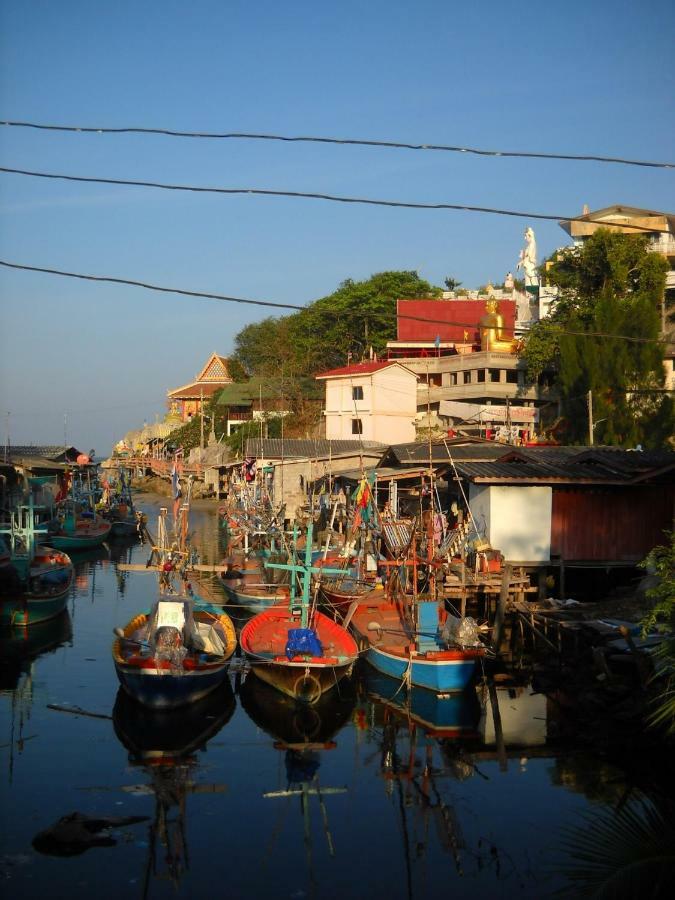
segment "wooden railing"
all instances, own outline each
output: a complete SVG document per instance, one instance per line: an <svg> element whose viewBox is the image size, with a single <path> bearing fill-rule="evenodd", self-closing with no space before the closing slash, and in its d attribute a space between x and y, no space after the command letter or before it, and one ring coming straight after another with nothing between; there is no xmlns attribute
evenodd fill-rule
<svg viewBox="0 0 675 900"><path fill-rule="evenodd" d="M170 478L174 463L173 459L155 458L148 456L135 455L131 456L119 457L119 464L124 467L137 470L141 468L144 472L151 471L153 475L169 479ZM204 466L200 463L196 463L178 462L178 472L181 477L192 475L202 480L204 473Z"/></svg>

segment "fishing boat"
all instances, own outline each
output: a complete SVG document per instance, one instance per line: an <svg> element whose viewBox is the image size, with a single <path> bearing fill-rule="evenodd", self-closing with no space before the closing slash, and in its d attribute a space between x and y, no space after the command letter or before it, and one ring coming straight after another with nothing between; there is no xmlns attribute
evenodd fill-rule
<svg viewBox="0 0 675 900"><path fill-rule="evenodd" d="M237 560L231 556L225 563L226 569L219 574L219 581L231 605L239 607L244 611L255 613L263 611L273 606L288 604L290 593L288 586L272 579L266 572L266 562L263 558L257 559L243 557Z"/></svg>
<svg viewBox="0 0 675 900"><path fill-rule="evenodd" d="M147 517L142 511L135 509L131 488L130 476L124 469L120 469L117 483L113 484L106 480L102 481L102 496L97 506L102 517L111 524L110 537L120 537L142 535L147 522Z"/></svg>
<svg viewBox="0 0 675 900"><path fill-rule="evenodd" d="M365 651L365 660L379 671L408 685L426 688L437 693L450 693L464 690L474 676L477 663L485 656L486 650L471 623L448 615L443 601L430 596L406 596L390 597L382 587L375 590L359 603L351 618L350 626L359 644Z"/></svg>
<svg viewBox="0 0 675 900"><path fill-rule="evenodd" d="M125 627L116 629L112 653L118 679L127 693L145 706L160 709L179 707L197 701L221 685L227 677L230 660L236 647L236 631L228 614L204 609L197 604L186 579L191 553L187 545L187 510L184 506L174 534L170 536L166 525L167 508L160 511L157 546L153 546L151 558L157 557L157 562L152 568L159 573L159 596L155 601L150 612L137 614Z"/></svg>
<svg viewBox="0 0 675 900"><path fill-rule="evenodd" d="M200 699L223 683L227 676L230 659L236 647L236 636L233 624L226 614L220 615L196 608L193 598L176 598L160 597L155 603L150 613L142 613L133 618L124 628L117 629L112 651L117 676L123 688L136 700L146 706L159 709L179 707Z"/></svg>
<svg viewBox="0 0 675 900"><path fill-rule="evenodd" d="M339 563L341 570L339 574L331 577L322 577L320 588L323 605L344 619L353 603L365 597L374 587L377 576L377 550L374 534L379 525L379 515L373 492L373 474L370 479L364 473L354 494L351 521L342 555L337 559L333 559L333 563ZM327 563L329 538L322 556ZM335 504L329 528L329 537L332 529L336 504ZM322 560L317 560L316 565L326 565Z"/></svg>
<svg viewBox="0 0 675 900"><path fill-rule="evenodd" d="M344 627L317 610L315 601L310 603L310 584L312 575L323 571L331 575L337 570L317 569L311 565L312 539L312 526L310 523L307 534L304 563L300 561L296 546L297 532L293 546L293 563L268 563L268 567L292 572L290 598L286 605L274 606L250 619L241 630L240 643L250 662L254 674L288 696L305 703L314 703L327 691L335 687L341 679L349 675L358 656L358 648L353 638ZM302 591L300 597L296 597L297 575L301 576Z"/></svg>
<svg viewBox="0 0 675 900"><path fill-rule="evenodd" d="M109 535L111 530L111 524L92 511L84 508L83 504L75 500L69 499L61 503L58 510L57 516L47 523L47 543L56 549L72 551L85 550L101 545Z"/></svg>
<svg viewBox="0 0 675 900"><path fill-rule="evenodd" d="M0 556L0 622L18 626L28 626L53 619L65 610L74 575L73 563L66 554L52 547L39 543L40 539L47 536L46 529L39 528L36 523L36 507L31 503L19 506L11 515L9 525L0 529L0 547L4 548Z"/></svg>

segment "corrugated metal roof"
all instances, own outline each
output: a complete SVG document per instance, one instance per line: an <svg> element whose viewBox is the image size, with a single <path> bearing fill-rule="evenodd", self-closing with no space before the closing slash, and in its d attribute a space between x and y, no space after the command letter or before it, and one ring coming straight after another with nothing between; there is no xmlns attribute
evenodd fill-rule
<svg viewBox="0 0 675 900"><path fill-rule="evenodd" d="M462 461L456 462L457 471L462 476L476 481L501 482L581 483L627 484L652 472L657 473L675 466L675 453L667 451L635 452L614 448L514 448L492 462L480 462Z"/></svg>
<svg viewBox="0 0 675 900"><path fill-rule="evenodd" d="M64 448L64 445L17 445L8 447L8 454L9 458L26 457L48 459L55 460L61 457L74 459L79 455L81 451L72 446Z"/></svg>
<svg viewBox="0 0 675 900"><path fill-rule="evenodd" d="M449 462L451 457L454 461L463 460L495 460L513 448L506 445L488 441L455 444L450 441L445 442L431 442L431 457L434 462ZM429 444L424 442L416 442L407 444L391 446L390 452L394 459L401 465L427 463L429 459Z"/></svg>
<svg viewBox="0 0 675 900"><path fill-rule="evenodd" d="M312 458L319 457L326 458L343 454L357 453L362 449L369 456L378 458L386 448L386 445L371 441L330 440L322 439L269 439L249 438L246 443L246 455L258 458Z"/></svg>

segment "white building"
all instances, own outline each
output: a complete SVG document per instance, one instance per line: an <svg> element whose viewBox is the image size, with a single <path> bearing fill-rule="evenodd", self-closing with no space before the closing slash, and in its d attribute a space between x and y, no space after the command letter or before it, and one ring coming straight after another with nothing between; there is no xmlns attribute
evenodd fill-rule
<svg viewBox="0 0 675 900"><path fill-rule="evenodd" d="M397 362L387 361L372 361L347 366L331 370L316 376L317 380L324 380L326 387L325 404L326 438L330 440L340 439L351 440L360 435L363 441L378 441L389 444L412 442L415 438L415 419L417 411L417 376L413 371Z"/></svg>

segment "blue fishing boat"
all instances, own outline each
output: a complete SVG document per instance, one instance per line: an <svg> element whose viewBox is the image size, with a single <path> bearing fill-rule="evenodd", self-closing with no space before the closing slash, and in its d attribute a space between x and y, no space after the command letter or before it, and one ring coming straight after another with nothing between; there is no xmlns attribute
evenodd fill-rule
<svg viewBox="0 0 675 900"><path fill-rule="evenodd" d="M230 660L236 647L236 634L231 619L225 614L216 614L196 607L194 599L186 597L159 597L149 614L142 613L133 618L124 628L117 629L112 654L118 679L127 693L143 705L157 709L181 707L204 697L226 680Z"/></svg>
<svg viewBox="0 0 675 900"><path fill-rule="evenodd" d="M21 506L11 514L10 524L0 530L0 622L18 626L29 626L52 619L61 614L66 607L70 589L74 576L72 561L66 554L50 546L44 545L38 542L47 535L46 529L39 528L36 523L35 508L31 502Z"/></svg>
<svg viewBox="0 0 675 900"><path fill-rule="evenodd" d="M60 504L56 517L47 523L47 532L45 540L56 549L72 551L86 550L99 546L104 543L111 530L111 524L75 500L69 499Z"/></svg>
<svg viewBox="0 0 675 900"><path fill-rule="evenodd" d="M421 687L437 693L450 693L464 690L475 675L476 665L485 655L486 649L472 629L464 629L470 636L470 643L461 637L462 629L451 629L445 625L451 617L447 616L443 601L424 596L388 598L383 588L379 586L360 602L352 616L350 626L368 662L379 671L409 686Z"/></svg>
<svg viewBox="0 0 675 900"><path fill-rule="evenodd" d="M123 627L115 629L116 638L112 647L112 655L118 679L126 692L141 704L154 709L169 709L183 706L201 699L222 684L227 677L229 664L237 643L235 628L227 613L209 611L196 603L187 578L192 553L187 543L187 520L189 507L186 503L182 509L173 534L169 534L167 527L167 508L162 508L158 522L158 538L146 567L150 571L152 560L157 559L152 569L159 574L159 595L149 613L140 613Z"/></svg>

